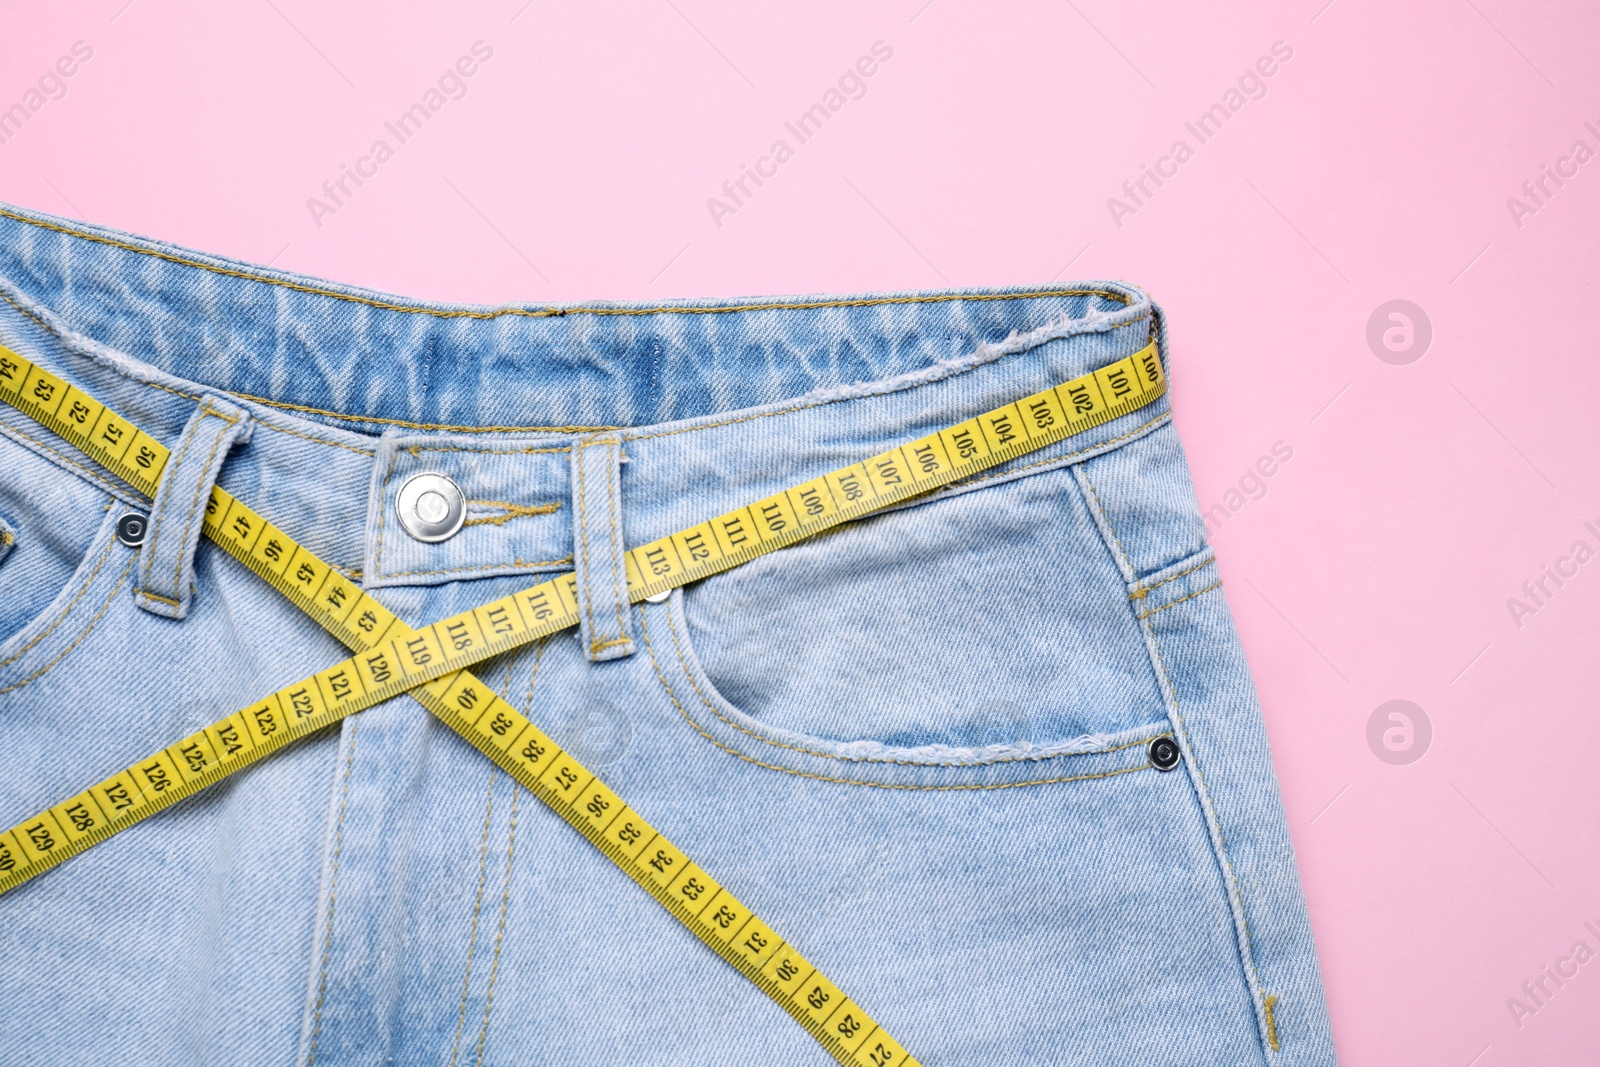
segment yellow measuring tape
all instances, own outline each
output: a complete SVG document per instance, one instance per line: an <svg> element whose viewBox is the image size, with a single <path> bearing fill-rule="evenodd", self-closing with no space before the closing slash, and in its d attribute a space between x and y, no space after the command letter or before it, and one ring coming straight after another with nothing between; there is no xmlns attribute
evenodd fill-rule
<svg viewBox="0 0 1600 1067"><path fill-rule="evenodd" d="M704 942L787 1011L843 1065L906 1067L917 1061L798 952L530 721L465 668L578 624L574 574L566 574L414 631L362 590L226 491L212 488L203 531L358 655L272 694L0 834L0 894L278 749L368 707L407 692L563 817ZM1166 392L1163 371L1153 343L1124 360L626 552L629 600L633 603L723 571L843 523L960 480L1138 409ZM95 399L0 345L0 398L58 434L145 495L153 497L170 451Z"/></svg>

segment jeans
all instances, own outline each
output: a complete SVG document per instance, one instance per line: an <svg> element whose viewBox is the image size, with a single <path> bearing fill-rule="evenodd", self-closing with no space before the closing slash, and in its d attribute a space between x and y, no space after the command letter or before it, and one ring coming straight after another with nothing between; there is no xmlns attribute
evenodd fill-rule
<svg viewBox="0 0 1600 1067"><path fill-rule="evenodd" d="M637 606L598 590L592 619L474 669L837 982L924 1064L1332 1064L1333 1046L1307 917L1262 722L1166 399L966 481ZM575 568L603 574L617 553L1119 359L1155 340L1169 362L1162 314L1143 291L1120 283L859 296L502 308L433 305L325 283L0 205L0 340L172 446L199 439L212 462L175 464L164 477L215 480L417 626ZM810 1036L517 784L406 696L354 716L0 896L0 1056L17 1063L831 1064ZM0 826L10 826L276 688L344 658L343 649L255 575L206 541L173 535L130 549L114 536L119 518L152 506L17 410L0 406ZM443 474L461 488L467 517L453 537L422 541L397 518L396 494L417 473ZM1172 738L1182 759L1159 770L1150 745Z"/></svg>

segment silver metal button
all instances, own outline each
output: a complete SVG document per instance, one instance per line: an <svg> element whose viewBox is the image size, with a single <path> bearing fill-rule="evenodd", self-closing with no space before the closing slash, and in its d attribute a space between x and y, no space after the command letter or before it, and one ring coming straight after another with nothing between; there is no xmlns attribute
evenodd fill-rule
<svg viewBox="0 0 1600 1067"><path fill-rule="evenodd" d="M397 496L396 509L402 526L412 538L427 543L442 542L454 536L463 526L466 516L466 507L464 493L449 477L435 473L416 474L402 484Z"/></svg>

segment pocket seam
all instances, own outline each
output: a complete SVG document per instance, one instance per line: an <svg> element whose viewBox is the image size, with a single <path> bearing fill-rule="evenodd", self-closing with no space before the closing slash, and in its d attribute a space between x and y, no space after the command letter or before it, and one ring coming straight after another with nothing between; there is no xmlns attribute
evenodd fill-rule
<svg viewBox="0 0 1600 1067"><path fill-rule="evenodd" d="M1250 928L1243 879L1234 866L1201 760L1191 741L1168 666L1149 616L1222 586L1220 581L1143 614L1137 612L1136 599L1130 595L1129 602L1145 637L1150 663L1166 702L1174 739L1178 741L1211 838L1212 851L1218 862L1225 896L1233 913L1243 975L1250 996L1260 1039L1278 1053L1275 1026L1269 1032L1265 985L1255 954L1254 936ZM1117 564L1134 582L1132 564L1085 470L1078 466L1074 472L1092 500L1097 524L1108 537L1106 547L1117 559ZM1202 568L1186 568L1184 575ZM1201 554L1212 556L1209 546ZM1213 565L1215 559L1208 559L1206 565Z"/></svg>
<svg viewBox="0 0 1600 1067"><path fill-rule="evenodd" d="M1093 774L990 784L964 783L933 785L906 783L888 783L823 775L765 762L744 754L722 743L701 728L685 711L661 671L652 649L651 654L658 678L672 703L695 731L718 748L745 762L801 778L882 789L913 791L985 791L1109 778L1135 772L1154 769L1149 763ZM640 621L646 635L646 643L649 647L648 625Z"/></svg>
<svg viewBox="0 0 1600 1067"><path fill-rule="evenodd" d="M0 670L22 658L29 651L51 634L67 619L76 605L88 592L116 542L112 540L107 542L93 568L74 597L62 609L59 615L42 631L8 657L0 661ZM1 694L10 690L0 690Z"/></svg>
<svg viewBox="0 0 1600 1067"><path fill-rule="evenodd" d="M11 693L33 683L63 662L88 636L97 626L111 606L124 583L133 569L134 559L130 559L128 564L108 594L106 599L84 629L52 660L24 679L0 689L0 695ZM70 615L70 605L46 632L52 631ZM93 582L86 581L84 588L72 601L73 606L85 595ZM13 662L28 650L23 648L9 662ZM46 635L40 634L39 638L29 644L29 649ZM103 556L101 562L97 564L95 574L104 560Z"/></svg>
<svg viewBox="0 0 1600 1067"><path fill-rule="evenodd" d="M1141 583L1135 591L1128 594L1130 600L1143 599L1153 590L1205 567L1214 561L1214 557L1207 548L1197 555L1204 557L1200 561L1185 569L1148 584Z"/></svg>
<svg viewBox="0 0 1600 1067"><path fill-rule="evenodd" d="M1219 588L1223 585L1223 581L1219 579L1209 585L1145 612L1137 613L1136 617L1141 620L1147 619L1156 614Z"/></svg>
<svg viewBox="0 0 1600 1067"><path fill-rule="evenodd" d="M799 745L786 743L765 737L730 718L714 705L698 684L684 651L678 635L678 626L672 623L671 601L666 606L669 625L680 667L703 705L717 718L729 726L758 741L775 747L848 763L873 763L920 767L978 767L1012 763L1038 762L1075 756L1111 753L1149 743L1150 738L1105 748L1074 752L1062 752L1045 755L1022 756L958 762L945 762L845 756Z"/></svg>
<svg viewBox="0 0 1600 1067"><path fill-rule="evenodd" d="M816 774L761 761L723 743L702 728L681 704L663 672L650 635L646 613L641 613L640 625L657 677L672 704L697 733L724 751L749 763L801 777L840 783L891 789L934 791L989 790L1105 778L1151 768L1150 763L1100 773L1012 782L983 784L962 783L946 785L928 785L904 783L884 783ZM667 606L669 622L680 667L701 701L721 722L758 741L778 748L848 763L889 764L921 768L972 768L1000 766L1084 756L1102 755L1148 745L1157 735L1103 749L961 763L848 757L780 742L760 736L722 714L707 698L696 682L671 621L670 601Z"/></svg>

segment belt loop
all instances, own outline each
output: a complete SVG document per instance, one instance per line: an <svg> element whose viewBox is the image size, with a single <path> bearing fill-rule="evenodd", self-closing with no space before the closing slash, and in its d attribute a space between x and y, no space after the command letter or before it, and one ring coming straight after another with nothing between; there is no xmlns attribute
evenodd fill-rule
<svg viewBox="0 0 1600 1067"><path fill-rule="evenodd" d="M194 559L211 490L230 448L249 439L252 423L249 414L241 408L217 397L206 396L191 416L163 472L152 504L147 535L141 548L134 599L140 608L157 615L181 620L187 616L194 592Z"/></svg>
<svg viewBox="0 0 1600 1067"><path fill-rule="evenodd" d="M630 656L636 648L632 635L632 608L628 598L620 494L621 435L613 433L576 439L571 452L574 529L574 556L579 604L580 637L589 660L597 662Z"/></svg>

